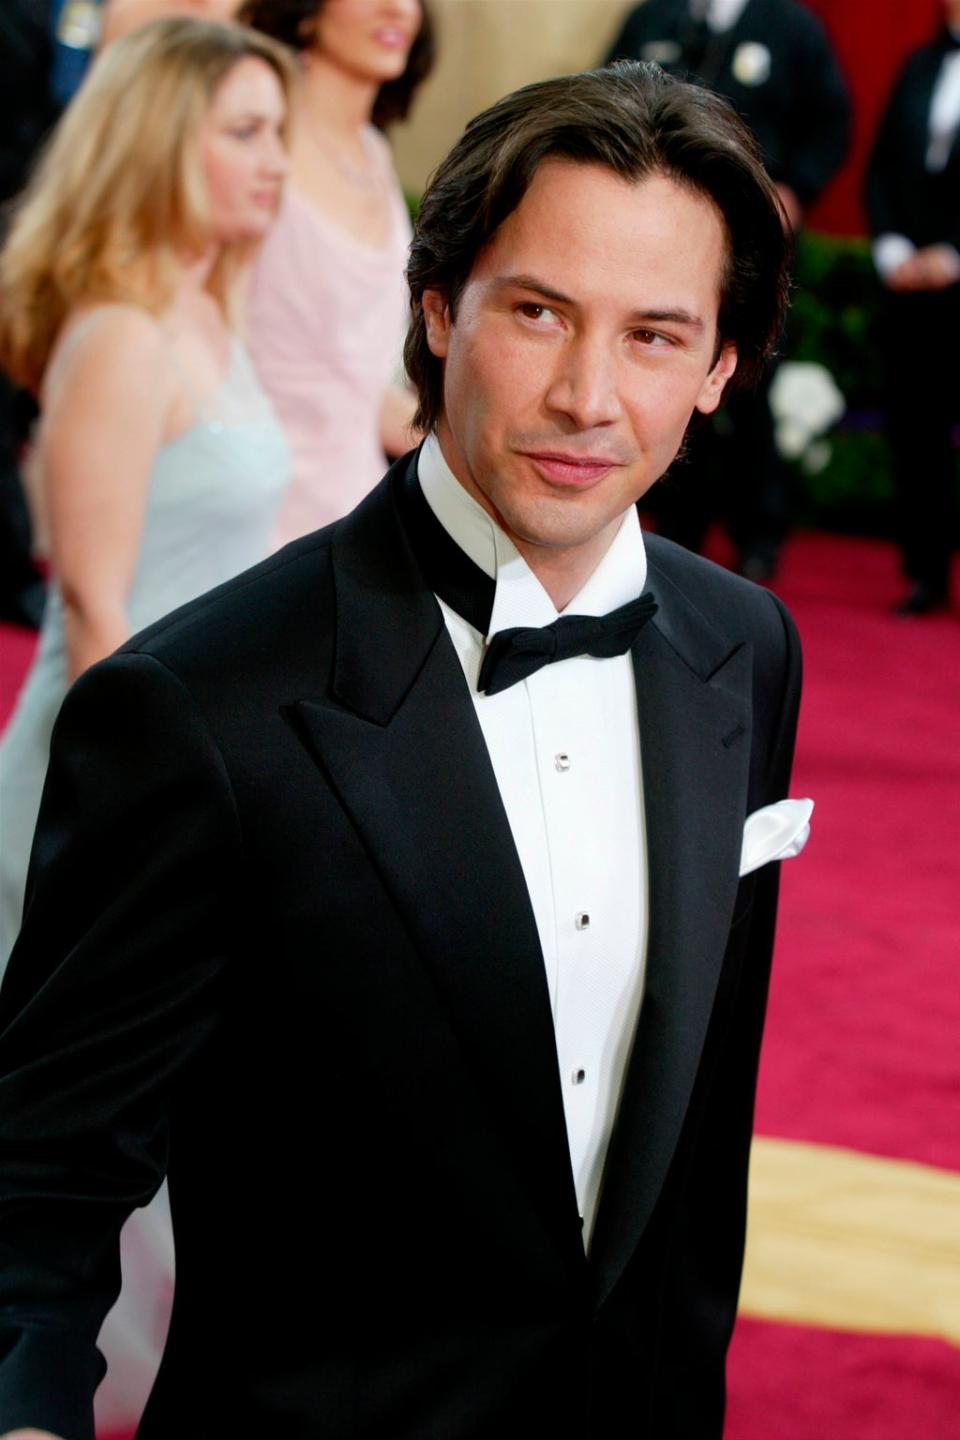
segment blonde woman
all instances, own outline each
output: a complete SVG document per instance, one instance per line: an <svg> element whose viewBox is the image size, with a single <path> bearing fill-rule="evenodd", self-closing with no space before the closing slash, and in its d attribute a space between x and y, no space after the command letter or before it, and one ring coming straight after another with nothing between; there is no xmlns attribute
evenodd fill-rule
<svg viewBox="0 0 960 1440"><path fill-rule="evenodd" d="M38 394L41 408L39 456L54 582L37 655L0 750L0 968L19 926L27 863L53 721L65 688L78 673L164 613L263 557L288 471L285 440L234 329L231 308L236 276L274 218L286 169L285 130L289 75L284 51L268 39L231 25L178 18L157 21L114 43L95 65L63 121L20 207L0 258L0 365Z"/></svg>
<svg viewBox="0 0 960 1440"><path fill-rule="evenodd" d="M146 624L264 556L289 468L286 441L234 328L235 291L241 271L275 215L287 166L285 132L290 73L282 46L232 25L179 18L156 21L117 41L98 59L67 114L21 206L0 259L0 363L37 393L41 404L40 461L54 578L39 648L0 751L0 968L18 930L28 856L54 717L69 680ZM98 1420L107 1430L133 1429L160 1352L172 1287L172 1258L165 1193L136 1213L123 1234L126 1287L100 1338L111 1370L98 1395Z"/></svg>

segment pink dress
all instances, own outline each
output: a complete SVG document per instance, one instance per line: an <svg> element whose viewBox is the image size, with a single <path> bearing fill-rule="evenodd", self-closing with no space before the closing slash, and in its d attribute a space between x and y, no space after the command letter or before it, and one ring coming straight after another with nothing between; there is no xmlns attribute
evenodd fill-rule
<svg viewBox="0 0 960 1440"><path fill-rule="evenodd" d="M411 233L409 218L385 141L378 132L370 132L371 145L381 159L390 196L393 227L386 246L378 249L367 247L340 228L304 195L288 185L280 213L265 242L253 278L249 315L250 345L261 380L285 428L292 453L292 476L280 508L274 544L279 545L343 516L361 500L383 475L386 460L379 439L379 417L385 389L398 376L410 305L404 274Z"/></svg>

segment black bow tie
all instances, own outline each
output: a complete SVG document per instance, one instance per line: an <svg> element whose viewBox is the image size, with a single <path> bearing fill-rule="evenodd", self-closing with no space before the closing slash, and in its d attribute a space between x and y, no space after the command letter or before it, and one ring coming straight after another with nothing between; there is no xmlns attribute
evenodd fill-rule
<svg viewBox="0 0 960 1440"><path fill-rule="evenodd" d="M624 654L628 650L639 631L657 610L657 603L649 592L604 616L562 616L543 628L521 627L512 628L496 633L488 644L480 670L478 688L490 696L528 677L547 664L580 655L607 658Z"/></svg>
<svg viewBox="0 0 960 1440"><path fill-rule="evenodd" d="M519 627L495 634L487 648L481 668L478 688L491 695L530 675L549 663L584 653L607 658L625 653L641 628L658 608L651 594L646 594L603 617L563 616L543 629ZM496 585L458 546L434 514L421 489L413 461L398 492L402 519L423 577L431 590L482 635L488 633Z"/></svg>

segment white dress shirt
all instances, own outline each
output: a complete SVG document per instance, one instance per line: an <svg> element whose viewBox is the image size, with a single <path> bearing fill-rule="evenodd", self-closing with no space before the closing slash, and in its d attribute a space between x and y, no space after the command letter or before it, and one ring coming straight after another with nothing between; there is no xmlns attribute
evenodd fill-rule
<svg viewBox="0 0 960 1440"><path fill-rule="evenodd" d="M601 659L584 655L547 665L522 682L489 696L476 690L485 637L437 597L473 699L522 868L540 938L552 1011L570 1154L586 1247L593 1230L604 1164L641 999L648 926L647 877L636 687L630 655ZM452 475L433 436L421 448L418 472L423 493L436 517L469 558L496 583L489 635L514 626L545 626L559 617L551 599L511 541ZM605 557L564 613L601 615L639 597L646 579L646 559L638 517L631 506Z"/></svg>
<svg viewBox="0 0 960 1440"><path fill-rule="evenodd" d="M946 168L949 156L960 121L960 50L952 50L944 56L932 95L929 116L929 138L926 156L926 168L932 172L939 172Z"/></svg>

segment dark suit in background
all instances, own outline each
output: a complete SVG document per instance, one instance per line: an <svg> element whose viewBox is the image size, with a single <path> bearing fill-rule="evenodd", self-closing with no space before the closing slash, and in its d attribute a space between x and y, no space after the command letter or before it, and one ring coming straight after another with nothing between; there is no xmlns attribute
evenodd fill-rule
<svg viewBox="0 0 960 1440"><path fill-rule="evenodd" d="M410 549L401 513L406 459L356 512L156 626L77 684L57 726L26 925L4 986L0 1145L10 1262L5 1269L0 1428L28 1417L74 1440L89 1436L96 1330L117 1289L116 1234L130 1206L147 1201L168 1167L177 1249L177 1291L168 1347L140 1435L146 1440L265 1433L296 1439L621 1436L704 1437L721 1436L724 1362L739 1282L752 1102L772 943L778 867L769 865L737 883L739 840L746 814L786 793L796 716L800 668L794 630L775 598L655 536L649 540L649 586L660 608L635 643L650 871L650 931L645 999L613 1140L590 1259L584 1257L566 1136L551 1016L536 924L470 694L435 600ZM53 1362L61 1379L39 1408L25 1398Z"/></svg>
<svg viewBox="0 0 960 1440"><path fill-rule="evenodd" d="M846 88L828 37L819 19L797 0L749 0L730 30L713 33L690 0L649 0L630 11L605 60L626 57L655 61L669 72L702 83L729 99L757 137L768 172L778 185L790 188L802 212L814 203L843 161L848 145L850 117ZM789 525L789 509L783 469L776 449L768 398L772 367L759 391L734 396L715 419L690 438L687 458L650 497L661 531L691 548L699 549L709 522L718 515L725 520L745 574L762 579L774 570L777 551Z"/></svg>
<svg viewBox="0 0 960 1440"><path fill-rule="evenodd" d="M0 89L0 205L10 201L25 184L31 160L57 113L48 88L51 56L48 0L5 0L0 10L0 65L4 81ZM20 481L19 456L37 410L27 392L18 391L0 371L0 618L37 627L43 612L44 586L30 555L30 526ZM0 212L0 239L5 231L5 220Z"/></svg>
<svg viewBox="0 0 960 1440"><path fill-rule="evenodd" d="M960 326L960 281L943 288L904 292L884 289L882 303L882 340L886 377L886 421L893 456L899 538L905 574L914 586L905 608L928 608L948 598L950 559L955 540L957 467L952 429L960 417L956 339ZM866 203L872 236L902 235L917 248L945 244L960 252L960 127L955 129L941 168L929 168L931 101L946 57L956 53L958 42L945 27L938 39L910 54L895 84L876 137L867 172Z"/></svg>

